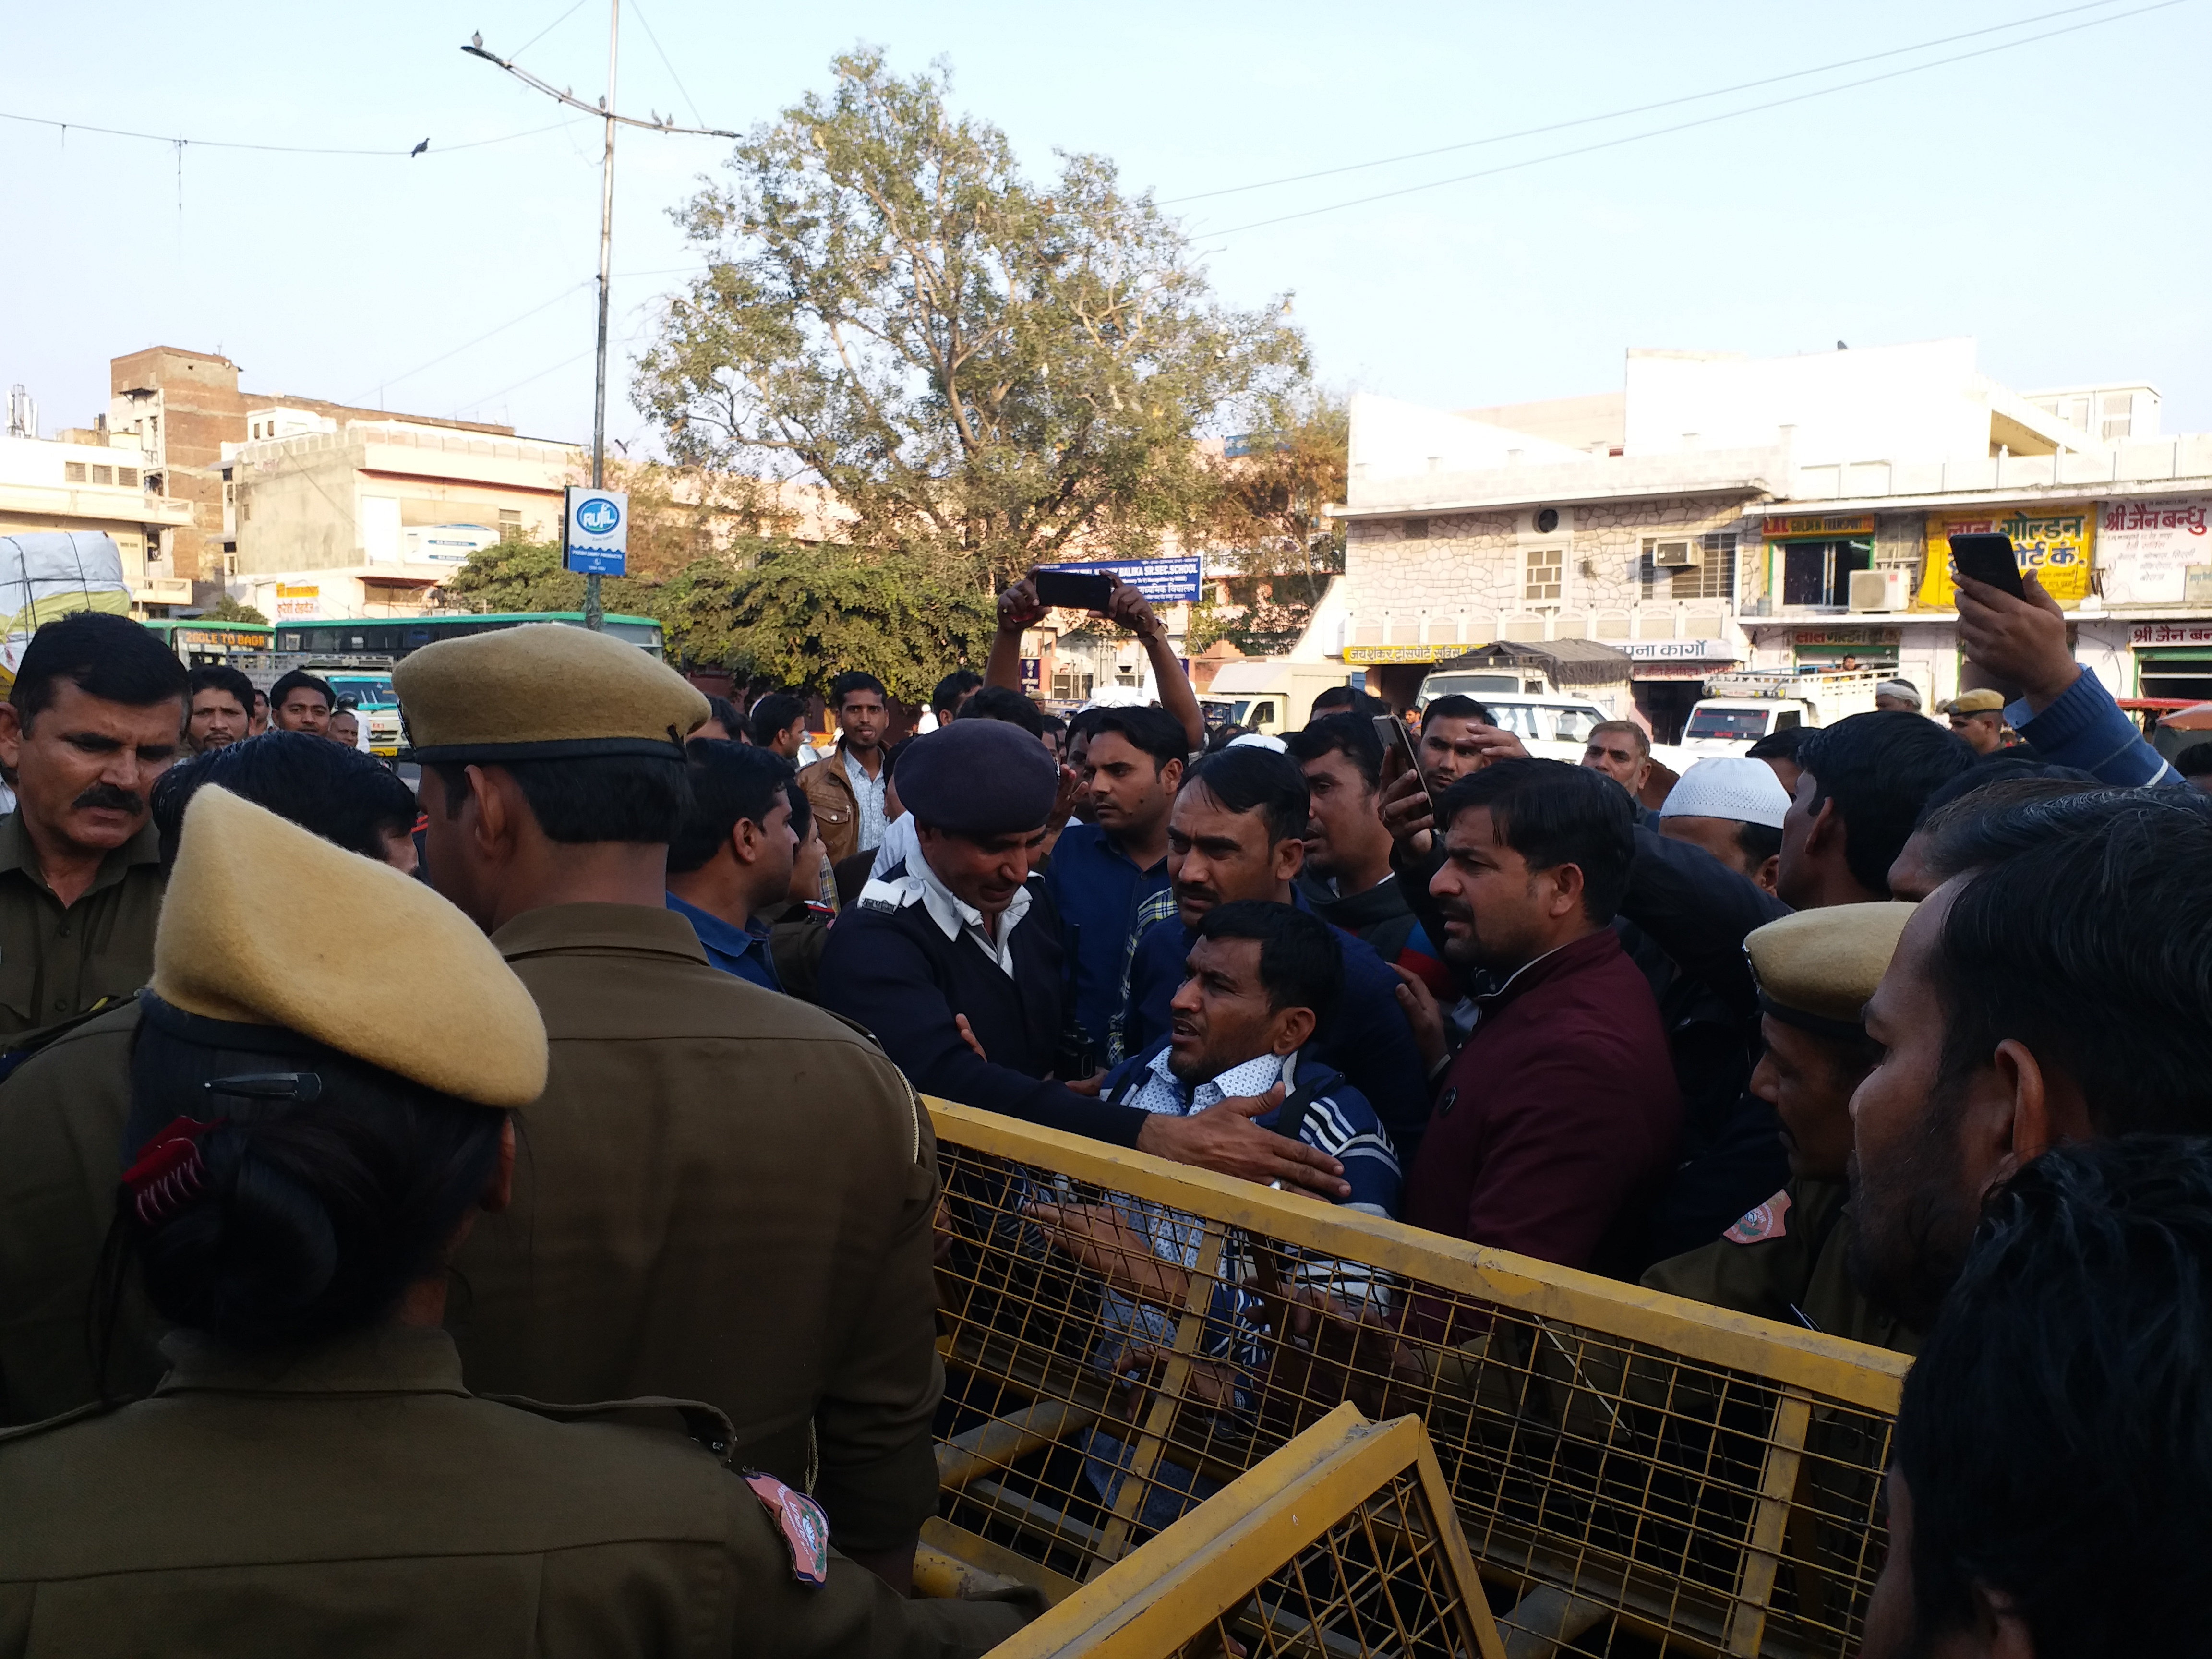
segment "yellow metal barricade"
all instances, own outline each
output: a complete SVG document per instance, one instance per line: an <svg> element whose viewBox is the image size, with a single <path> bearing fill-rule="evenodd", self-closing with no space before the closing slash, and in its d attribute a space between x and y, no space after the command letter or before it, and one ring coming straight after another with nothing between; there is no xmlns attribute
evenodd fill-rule
<svg viewBox="0 0 2212 1659"><path fill-rule="evenodd" d="M1735 1315L945 1103L932 1101L945 1190L937 1244L947 1403L938 1453L943 1498L924 1540L950 1557L1070 1596L1348 1401L1371 1419L1420 1418L1512 1656L1558 1652L1841 1655L1852 1650L1882 1543L1876 1504L1905 1358Z"/></svg>
<svg viewBox="0 0 2212 1659"><path fill-rule="evenodd" d="M1375 1425L1344 1404L994 1651L993 1659L1169 1659L1169 1655L1340 1656L1343 1659L1431 1656L1436 1659L1504 1659L1503 1648L1434 1454L1419 1421L1408 1417Z"/></svg>

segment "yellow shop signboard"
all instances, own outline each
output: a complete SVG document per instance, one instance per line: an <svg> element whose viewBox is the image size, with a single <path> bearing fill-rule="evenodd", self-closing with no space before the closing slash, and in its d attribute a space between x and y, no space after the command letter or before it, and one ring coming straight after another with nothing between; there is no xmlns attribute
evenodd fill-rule
<svg viewBox="0 0 2212 1659"><path fill-rule="evenodd" d="M2039 504L1987 509L1970 514L1927 514L1925 520L1926 560L1917 604L1923 607L1951 610L1954 605L1948 538L1957 533L2002 533L2011 538L2017 562L2022 571L2036 571L2045 590L2063 605L2077 605L2089 592L2096 514L2092 504Z"/></svg>

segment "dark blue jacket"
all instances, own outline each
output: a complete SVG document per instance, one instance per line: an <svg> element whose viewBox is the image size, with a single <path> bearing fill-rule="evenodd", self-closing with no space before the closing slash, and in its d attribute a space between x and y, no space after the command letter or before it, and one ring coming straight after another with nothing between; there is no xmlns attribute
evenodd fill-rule
<svg viewBox="0 0 2212 1659"><path fill-rule="evenodd" d="M1396 992L1400 981L1370 946L1340 928L1335 931L1343 952L1344 985L1336 1004L1322 1019L1307 1053L1340 1071L1373 1105L1403 1162L1409 1166L1428 1121L1430 1103L1424 1066ZM1126 1048L1133 1054L1150 1048L1170 1030L1170 1003L1185 977L1184 963L1197 934L1172 917L1153 926L1138 943L1131 967L1129 1000L1125 1020ZM1294 885L1291 902L1310 912L1312 906Z"/></svg>
<svg viewBox="0 0 2212 1659"><path fill-rule="evenodd" d="M1040 878L1030 878L1031 907L1011 937L1015 971L1011 977L967 939L948 939L921 902L895 909L872 909L864 901L843 910L830 930L820 967L818 1002L867 1029L917 1090L968 1105L1122 1146L1133 1146L1147 1114L1076 1094L1052 1077L1064 1019L1061 947L1057 920ZM955 1014L964 1014L989 1060L977 1058L954 1025ZM903 875L903 864L886 876Z"/></svg>
<svg viewBox="0 0 2212 1659"><path fill-rule="evenodd" d="M2086 770L2105 784L2119 787L2142 787L2179 781L2163 757L2143 738L2136 726L2094 674L2084 671L2071 686L2039 714L2031 715L2023 699L2005 710L2006 720L2045 762Z"/></svg>
<svg viewBox="0 0 2212 1659"><path fill-rule="evenodd" d="M1125 966L1139 902L1169 885L1164 856L1148 870L1139 870L1096 824L1072 823L1061 832L1044 874L1045 885L1058 912L1072 985L1073 1016L1102 1056L1107 1052L1111 1023L1119 1007Z"/></svg>
<svg viewBox="0 0 2212 1659"><path fill-rule="evenodd" d="M1403 1176L1395 1151L1371 1103L1337 1071L1312 1057L1310 1048L1293 1057L1285 1102L1272 1112L1253 1120L1259 1127L1292 1136L1339 1160L1352 1193L1337 1202L1380 1216L1395 1218L1399 1214ZM1130 1101L1150 1080L1154 1061L1170 1039L1164 1035L1143 1053L1122 1061L1103 1081L1100 1097L1118 1104Z"/></svg>

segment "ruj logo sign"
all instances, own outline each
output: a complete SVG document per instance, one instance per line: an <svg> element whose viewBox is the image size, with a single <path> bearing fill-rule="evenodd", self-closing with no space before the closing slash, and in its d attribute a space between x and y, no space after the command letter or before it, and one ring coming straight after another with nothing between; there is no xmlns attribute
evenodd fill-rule
<svg viewBox="0 0 2212 1659"><path fill-rule="evenodd" d="M572 486L567 491L564 566L572 572L618 576L626 574L627 531L627 497L625 492Z"/></svg>

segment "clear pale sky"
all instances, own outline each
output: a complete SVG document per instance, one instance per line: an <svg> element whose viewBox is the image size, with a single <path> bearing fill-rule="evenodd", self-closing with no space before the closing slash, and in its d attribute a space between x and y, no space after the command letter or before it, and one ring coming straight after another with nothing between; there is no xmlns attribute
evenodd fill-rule
<svg viewBox="0 0 2212 1659"><path fill-rule="evenodd" d="M2185 0L2130 17L2147 0L2059 11L2065 0L1865 0L1855 5L1410 4L1237 6L857 3L821 8L636 0L624 5L618 107L743 131L829 81L830 57L860 40L883 46L902 72L949 57L959 106L1002 125L1033 174L1060 149L1100 151L1164 200L1617 111L2043 15L2021 27L1620 120L1179 205L1224 295L1249 304L1289 289L1324 379L1420 403L1459 406L1616 389L1629 345L1778 353L1974 334L1984 372L2016 388L2142 378L2162 388L2167 431L2212 428L2206 106L2196 84L2212 52L2212 0ZM0 0L0 111L204 140L404 149L429 137L423 158L276 155L186 146L180 208L173 146L0 120L0 386L27 384L48 434L104 409L109 356L156 343L224 352L243 366L245 386L509 422L532 435L589 437L599 125L584 118L513 142L449 149L559 123L559 107L456 48L477 28L489 46L528 66L593 100L605 85L606 0L491 0L451 3L77 7ZM623 388L659 296L697 264L666 215L727 152L720 141L624 132L617 163L614 435L650 442ZM1249 222L1665 126L2111 16L2118 21L1738 118L1261 229Z"/></svg>

